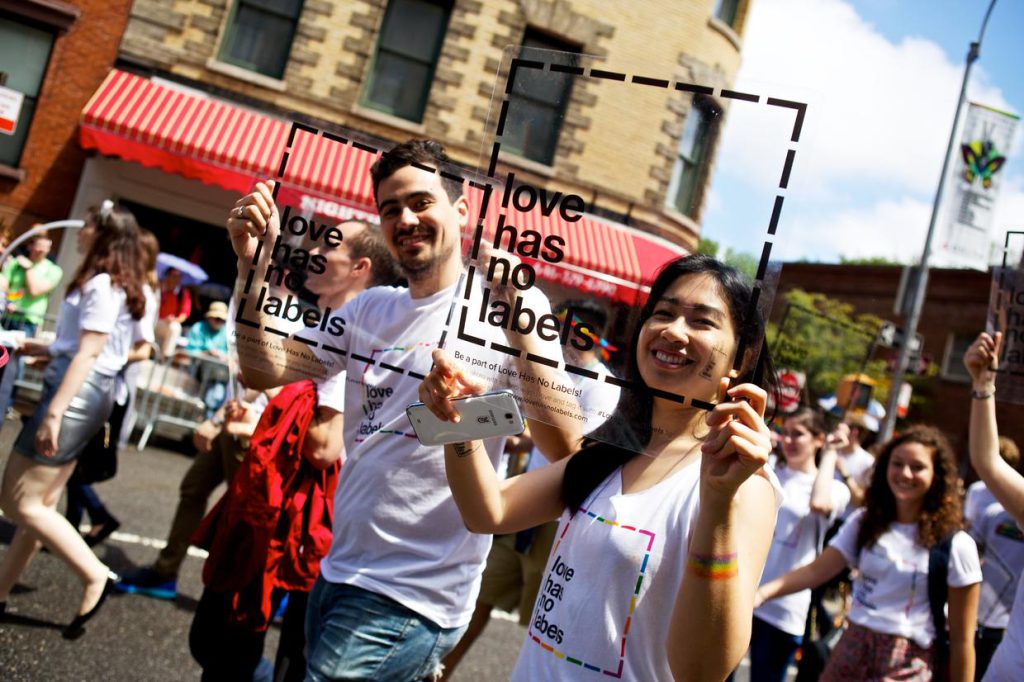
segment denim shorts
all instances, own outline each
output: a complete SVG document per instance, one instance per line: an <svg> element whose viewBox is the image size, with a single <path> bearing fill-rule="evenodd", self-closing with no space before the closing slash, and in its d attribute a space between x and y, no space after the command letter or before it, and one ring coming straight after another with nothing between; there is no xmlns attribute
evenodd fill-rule
<svg viewBox="0 0 1024 682"><path fill-rule="evenodd" d="M371 680L383 682L411 682L438 678L441 669L440 662L458 642L467 627L445 629L388 597L351 585L330 583L321 576L317 580L310 595L306 616L307 656L307 679L317 682L329 680Z"/></svg>
<svg viewBox="0 0 1024 682"><path fill-rule="evenodd" d="M52 359L44 372L42 392L35 410L15 441L14 450L38 463L50 466L60 466L77 459L91 439L104 425L113 408L115 377L100 374L92 370L62 416L57 452L53 457L46 457L38 453L35 446L36 433L48 410L50 403L61 383L71 361L70 356L57 356Z"/></svg>

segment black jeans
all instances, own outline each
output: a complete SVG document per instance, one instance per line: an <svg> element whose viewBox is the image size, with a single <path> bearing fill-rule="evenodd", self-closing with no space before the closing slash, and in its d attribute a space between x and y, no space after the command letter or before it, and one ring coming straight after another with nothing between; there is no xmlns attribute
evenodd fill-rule
<svg viewBox="0 0 1024 682"><path fill-rule="evenodd" d="M189 641L191 654L203 669L201 680L205 682L250 682L268 679L269 664L262 660L266 631L257 632L233 625L230 621L231 612L230 595L204 589L190 628ZM308 592L290 592L282 624L273 678L275 682L299 682L305 678L304 637L304 623ZM273 602L275 612L285 592L274 593Z"/></svg>
<svg viewBox="0 0 1024 682"><path fill-rule="evenodd" d="M975 680L979 682L983 677L998 646L1002 640L1006 629L989 628L982 626L978 626L976 636L976 667Z"/></svg>

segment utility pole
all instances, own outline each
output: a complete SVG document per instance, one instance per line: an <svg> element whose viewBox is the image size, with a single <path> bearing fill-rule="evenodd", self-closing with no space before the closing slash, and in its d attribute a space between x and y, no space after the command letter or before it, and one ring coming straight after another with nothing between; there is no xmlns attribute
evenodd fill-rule
<svg viewBox="0 0 1024 682"><path fill-rule="evenodd" d="M915 289L912 294L912 303L909 317L906 323L895 369L893 374L886 415L880 435L882 442L891 438L894 429L899 395L905 374L909 365L911 342L916 336L924 301L929 272L929 262L935 228L944 193L952 151L957 142L957 137L959 122L973 63L978 59L984 34L996 0L991 0L985 15L977 41L971 42L966 58L964 74L938 186L934 200L928 230L920 264L920 276Z"/></svg>

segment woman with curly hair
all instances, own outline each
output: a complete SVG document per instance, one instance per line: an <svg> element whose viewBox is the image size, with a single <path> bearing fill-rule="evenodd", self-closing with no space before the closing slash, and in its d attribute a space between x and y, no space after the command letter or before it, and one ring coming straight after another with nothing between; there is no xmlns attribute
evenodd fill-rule
<svg viewBox="0 0 1024 682"><path fill-rule="evenodd" d="M20 575L24 572L42 543L74 570L83 584L83 595L73 620L63 631L66 638L81 636L85 622L95 616L117 577L101 562L72 525L56 509L56 505L84 447L106 421L113 406L115 378L127 361L135 322L142 318L146 304L144 263L136 220L130 212L107 201L98 209L90 210L78 239L79 251L84 254L83 262L69 286L58 315L55 340L49 344L26 340L18 352L50 357L43 379L43 390L34 413L23 428L8 459L0 495L0 506L19 526L0 566L0 614L6 606L6 599Z"/></svg>
<svg viewBox="0 0 1024 682"><path fill-rule="evenodd" d="M820 680L926 680L947 678L946 671L936 669L938 665L949 665L948 680L969 682L974 676L974 635L979 591L982 578L976 544L963 530L956 463L947 439L934 427L916 424L888 442L879 454L863 507L852 515L816 560L760 587L757 597L758 603L824 584L847 566L857 569L853 584L853 603L848 618L849 622ZM945 632L937 632L929 599L929 558L934 548L951 538L947 571L949 638L949 664L935 654L943 648Z"/></svg>

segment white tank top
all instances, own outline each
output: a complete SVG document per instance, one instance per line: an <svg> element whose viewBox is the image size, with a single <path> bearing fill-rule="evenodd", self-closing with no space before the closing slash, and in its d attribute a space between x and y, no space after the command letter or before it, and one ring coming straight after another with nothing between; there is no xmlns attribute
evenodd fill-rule
<svg viewBox="0 0 1024 682"><path fill-rule="evenodd" d="M649 489L630 494L622 494L621 468L612 473L586 500L575 516L564 511L528 627L526 638L511 679L516 681L596 679L663 680L672 679L665 648L670 619L685 569L690 533L698 515L700 459L696 457L690 464ZM781 490L773 474L768 474L774 488Z"/></svg>

